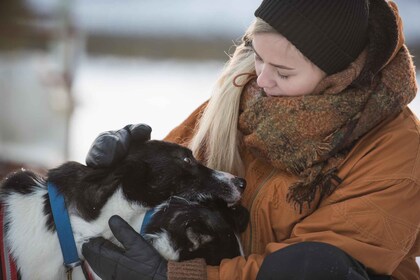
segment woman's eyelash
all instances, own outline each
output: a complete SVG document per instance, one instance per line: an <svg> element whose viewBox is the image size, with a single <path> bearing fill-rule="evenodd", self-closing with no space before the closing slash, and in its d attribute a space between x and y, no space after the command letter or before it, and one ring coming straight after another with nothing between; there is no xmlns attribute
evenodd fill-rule
<svg viewBox="0 0 420 280"><path fill-rule="evenodd" d="M283 75L281 73L277 72L278 76L282 79L288 79L289 76ZM262 61L262 58L259 56L254 52L254 54L255 60L260 61Z"/></svg>
<svg viewBox="0 0 420 280"><path fill-rule="evenodd" d="M278 76L282 79L286 79L290 76L283 75L279 73L278 72Z"/></svg>

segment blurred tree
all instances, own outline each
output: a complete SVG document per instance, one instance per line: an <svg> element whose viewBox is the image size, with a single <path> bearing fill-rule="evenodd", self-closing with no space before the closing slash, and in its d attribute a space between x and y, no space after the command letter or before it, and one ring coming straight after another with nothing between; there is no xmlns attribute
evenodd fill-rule
<svg viewBox="0 0 420 280"><path fill-rule="evenodd" d="M30 13L27 8L23 1L19 0L2 0L0 3L0 21L2 25L6 23L10 24L12 23L16 23L16 21L22 18L27 18Z"/></svg>
<svg viewBox="0 0 420 280"><path fill-rule="evenodd" d="M13 50L25 48L45 48L47 42L51 36L46 30L40 27L39 22L41 18L46 19L49 15L41 15L34 12L25 0L0 0L0 50Z"/></svg>
<svg viewBox="0 0 420 280"><path fill-rule="evenodd" d="M0 120L0 179L11 170L22 167L28 167L41 170L52 161L60 162L67 158L68 127L73 108L73 102L71 92L76 60L72 43L74 33L72 27L68 22L67 9L53 11L49 14L40 14L31 9L25 0L0 0ZM63 1L59 2L69 4L69 0ZM60 4L59 8L68 7Z"/></svg>

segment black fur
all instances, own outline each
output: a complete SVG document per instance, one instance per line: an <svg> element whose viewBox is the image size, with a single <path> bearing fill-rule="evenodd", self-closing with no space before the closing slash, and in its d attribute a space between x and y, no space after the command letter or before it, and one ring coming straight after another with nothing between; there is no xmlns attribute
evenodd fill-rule
<svg viewBox="0 0 420 280"><path fill-rule="evenodd" d="M213 171L196 161L190 150L176 144L160 141L148 141L139 143L132 143L127 157L123 159L121 163L113 167L96 169L74 162L68 162L48 172L48 180L55 184L66 199L66 203L74 206L85 220L92 220L96 219L107 200L121 184L125 195L128 200L140 202L145 206L153 207L175 194L189 199L197 196L210 195L224 199L228 196L231 189L213 177ZM245 186L244 179L235 178L231 180L239 180L235 183L241 188Z"/></svg>
<svg viewBox="0 0 420 280"><path fill-rule="evenodd" d="M202 201L189 201L179 197L175 197L157 207L156 211L152 216L149 223L145 228L145 238L152 243L156 242L160 237L158 234L166 231L170 239L173 250L179 252L179 261L188 260L198 258L205 258L207 265L219 265L222 259L227 258L233 258L241 254L240 245L236 236L246 229L249 219L249 212L243 207L239 205L232 207L228 207L225 201L218 199L209 199Z"/></svg>
<svg viewBox="0 0 420 280"><path fill-rule="evenodd" d="M56 231L46 190L47 181L55 184L58 190L62 194L71 215L76 215L88 222L96 220L101 214L102 209L112 195L120 188L127 202L147 207L154 207L168 200L174 196L179 197L187 201L193 201L198 205L188 205L192 207L189 211L187 205L183 205L182 210L191 213L179 222L180 227L174 241L180 249L182 259L186 259L204 254L210 263L215 263L226 257L232 257L238 255L238 243L233 233L243 231L248 221L246 210L241 207L228 209L227 204L232 205L238 202L241 193L245 185L245 180L226 173L219 172L208 168L198 162L193 156L191 150L176 144L155 140L153 141L132 141L127 156L115 165L108 168L92 168L76 162L68 162L56 168L49 170L45 178L39 176L32 172L23 170L11 174L2 184L0 191L0 201L6 208L13 210L14 204L8 204L8 198L14 194L24 197L42 193L42 198L39 204L46 217L45 227L52 232ZM213 242L202 242L202 247L191 251L191 244L187 244L182 236L189 227L195 235L204 234L211 235ZM159 228L168 227L170 231L174 231L173 216L169 219L155 220ZM40 223L34 220L32 226L36 226ZM168 221L167 225L162 224L162 221ZM171 209L176 204L170 203ZM212 244L219 248L211 248ZM15 213L20 211L17 207ZM186 250L183 246L189 246Z"/></svg>
<svg viewBox="0 0 420 280"><path fill-rule="evenodd" d="M1 190L3 193L16 192L20 194L31 194L34 190L34 182L39 182L40 184L44 184L43 178L31 171L26 170L22 170L14 172L8 175L4 180Z"/></svg>

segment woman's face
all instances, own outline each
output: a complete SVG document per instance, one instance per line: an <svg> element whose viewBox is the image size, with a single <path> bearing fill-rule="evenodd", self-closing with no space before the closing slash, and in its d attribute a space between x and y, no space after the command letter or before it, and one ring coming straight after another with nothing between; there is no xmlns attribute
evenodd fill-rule
<svg viewBox="0 0 420 280"><path fill-rule="evenodd" d="M307 59L284 37L279 34L271 33L259 33L254 36L252 44L255 55L255 65L257 77L257 84L262 88L268 96L297 96L306 95L312 93L315 88L318 84L326 75L323 71Z"/></svg>

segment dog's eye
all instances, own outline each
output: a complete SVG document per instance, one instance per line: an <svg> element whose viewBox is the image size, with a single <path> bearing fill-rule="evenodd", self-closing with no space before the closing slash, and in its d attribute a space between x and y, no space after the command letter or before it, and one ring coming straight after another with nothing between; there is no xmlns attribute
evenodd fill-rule
<svg viewBox="0 0 420 280"><path fill-rule="evenodd" d="M188 164L192 164L193 162L193 160L189 157L184 157L186 158L182 158L184 159L182 160Z"/></svg>

